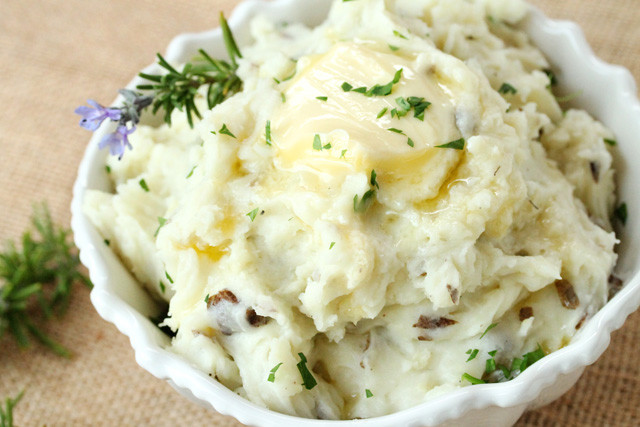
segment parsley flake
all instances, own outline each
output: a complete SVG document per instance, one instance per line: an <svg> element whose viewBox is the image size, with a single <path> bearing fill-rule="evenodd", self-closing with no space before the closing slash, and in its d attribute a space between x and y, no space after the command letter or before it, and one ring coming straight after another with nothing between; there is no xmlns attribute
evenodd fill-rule
<svg viewBox="0 0 640 427"><path fill-rule="evenodd" d="M285 103L286 101L286 97L284 93L281 93L281 99L282 103Z"/></svg>
<svg viewBox="0 0 640 427"><path fill-rule="evenodd" d="M312 390L317 384L317 382L311 373L306 366L307 360L303 353L298 353L301 360L297 365L297 367L301 375L303 382L303 386L308 390Z"/></svg>
<svg viewBox="0 0 640 427"><path fill-rule="evenodd" d="M490 324L482 334L480 337L481 340L490 330L494 328L499 324L496 323L492 323L494 324Z"/></svg>
<svg viewBox="0 0 640 427"><path fill-rule="evenodd" d="M377 182L377 173L372 169L370 176L370 183L372 187L377 187L375 188L379 189L379 185Z"/></svg>
<svg viewBox="0 0 640 427"><path fill-rule="evenodd" d="M330 251L334 246L336 242L331 242L329 248Z"/></svg>
<svg viewBox="0 0 640 427"><path fill-rule="evenodd" d="M259 211L259 208L256 208L245 215L250 218L251 222L253 222L254 221Z"/></svg>
<svg viewBox="0 0 640 427"><path fill-rule="evenodd" d="M348 92L352 90L353 88L353 86L347 82L344 82L341 87L342 88L344 92Z"/></svg>
<svg viewBox="0 0 640 427"><path fill-rule="evenodd" d="M470 349L465 353L469 355L469 358L465 361L468 362L472 360L475 359L479 352L479 349Z"/></svg>
<svg viewBox="0 0 640 427"><path fill-rule="evenodd" d="M139 184L142 189L146 192L148 192L150 191L148 186L145 180L146 179L140 179Z"/></svg>
<svg viewBox="0 0 640 427"><path fill-rule="evenodd" d="M345 155L347 151L347 149L343 149L341 152L340 158L345 158Z"/></svg>
<svg viewBox="0 0 640 427"><path fill-rule="evenodd" d="M408 40L408 37L407 37L401 33L396 30L393 30L393 34L397 37L401 38L402 39Z"/></svg>
<svg viewBox="0 0 640 427"><path fill-rule="evenodd" d="M353 208L356 213L362 213L367 211L371 204L373 200L372 200L376 193L376 190L367 190L359 201L358 195L355 195L353 201Z"/></svg>
<svg viewBox="0 0 640 427"><path fill-rule="evenodd" d="M104 239L104 242L106 246L110 246L110 240L106 239Z"/></svg>
<svg viewBox="0 0 640 427"><path fill-rule="evenodd" d="M398 51L400 48L396 46L389 44L388 43L388 47L389 47L391 51Z"/></svg>
<svg viewBox="0 0 640 427"><path fill-rule="evenodd" d="M378 113L377 118L378 119L382 118L386 113L388 110L388 108L386 107L384 108Z"/></svg>
<svg viewBox="0 0 640 427"><path fill-rule="evenodd" d="M229 136L233 138L237 138L236 137L228 128L226 124L223 124L222 128L218 131L220 134L224 134Z"/></svg>
<svg viewBox="0 0 640 427"><path fill-rule="evenodd" d="M389 131L403 135L405 135L404 131L400 130L401 129L393 128L394 127L386 129Z"/></svg>
<svg viewBox="0 0 640 427"><path fill-rule="evenodd" d="M194 165L188 174L187 173L186 179L188 179L193 175L194 171L197 167L197 165L195 165L195 167Z"/></svg>
<svg viewBox="0 0 640 427"><path fill-rule="evenodd" d="M167 220L167 219L162 217L158 217L158 219L159 225L154 234L154 237L158 237L157 236L161 228L166 224Z"/></svg>
<svg viewBox="0 0 640 427"><path fill-rule="evenodd" d="M174 282L172 278L167 271L165 271L165 275L167 279L172 285Z"/></svg>
<svg viewBox="0 0 640 427"><path fill-rule="evenodd" d="M315 98L321 101L327 101L328 99L328 97L326 96L319 96Z"/></svg>
<svg viewBox="0 0 640 427"><path fill-rule="evenodd" d="M366 398L370 398L373 397L373 393L368 389L365 389L365 392Z"/></svg>
<svg viewBox="0 0 640 427"><path fill-rule="evenodd" d="M615 146L617 145L617 141L612 139L609 139L605 138L604 141L607 144L611 146Z"/></svg>
<svg viewBox="0 0 640 427"><path fill-rule="evenodd" d="M628 218L628 212L627 205L626 203L622 203L615 209L614 214L616 218L620 220L620 222L625 226Z"/></svg>
<svg viewBox="0 0 640 427"><path fill-rule="evenodd" d="M322 143L319 134L315 134L313 144L313 149L319 151L323 150L322 149Z"/></svg>
<svg viewBox="0 0 640 427"><path fill-rule="evenodd" d="M105 169L107 173L111 173L111 169L109 165L107 165L106 164Z"/></svg>
<svg viewBox="0 0 640 427"><path fill-rule="evenodd" d="M517 93L517 89L508 83L504 82L498 90L499 93L506 94L515 94Z"/></svg>
<svg viewBox="0 0 640 427"><path fill-rule="evenodd" d="M415 145L413 140L409 137L408 136L407 144L411 147L413 148Z"/></svg>
<svg viewBox="0 0 640 427"><path fill-rule="evenodd" d="M164 294L166 290L166 288L165 284L161 281L159 283L160 288L162 293Z"/></svg>
<svg viewBox="0 0 640 427"><path fill-rule="evenodd" d="M283 363L284 362L281 362L279 363L271 369L269 374L267 380L268 381L273 383L275 380L275 374L279 368Z"/></svg>
<svg viewBox="0 0 640 427"><path fill-rule="evenodd" d="M392 80L386 84L382 85L381 84L377 84L368 89L368 91L366 87L359 87L354 89L352 85L348 82L344 82L341 87L345 93L351 91L355 92L360 93L368 97L377 96L386 96L392 94L393 86L399 82L402 75L403 69L401 68L396 71Z"/></svg>
<svg viewBox="0 0 640 427"><path fill-rule="evenodd" d="M482 380L472 376L470 374L466 373L465 372L462 376L462 380L464 381L465 380L471 383L472 384L485 384L485 381Z"/></svg>
<svg viewBox="0 0 640 427"><path fill-rule="evenodd" d="M265 132L266 144L270 146L272 145L271 132L271 124L270 120L267 120L265 127Z"/></svg>
<svg viewBox="0 0 640 427"><path fill-rule="evenodd" d="M208 303L210 298L210 294L207 294L204 299L204 301L207 305Z"/></svg>
<svg viewBox="0 0 640 427"><path fill-rule="evenodd" d="M436 148L449 148L459 150L463 150L465 145L465 140L464 138L460 138L460 139L444 144L436 146Z"/></svg>

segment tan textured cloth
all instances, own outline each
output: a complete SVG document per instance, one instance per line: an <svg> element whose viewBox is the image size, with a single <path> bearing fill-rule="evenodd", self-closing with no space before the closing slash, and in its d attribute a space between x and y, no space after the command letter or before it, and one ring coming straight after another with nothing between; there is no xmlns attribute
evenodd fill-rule
<svg viewBox="0 0 640 427"><path fill-rule="evenodd" d="M135 2L120 0L0 0L0 239L15 238L27 224L33 202L47 199L56 221L68 225L72 186L77 167L90 134L77 126L78 117L73 114L74 108L91 98L108 103L139 69L151 62L156 51L163 51L171 38L178 33L204 30L216 25L218 10L231 11L238 0L139 0ZM77 287L67 316L49 325L48 332L76 353L71 360L60 359L36 345L30 351L21 351L9 340L0 341L0 399L26 389L25 397L14 412L19 426L118 425L190 426L194 425L239 426L235 420L205 410L181 397L163 381L154 378L136 364L128 339L96 314L90 303L88 290ZM637 355L640 348L640 313L633 314L622 329L614 334L610 348L596 364L589 368L573 390L551 405L523 416L518 425L613 426L640 425L640 375ZM579 23L597 54L605 60L625 65L640 79L640 5L637 0L534 0L551 17L572 19Z"/></svg>

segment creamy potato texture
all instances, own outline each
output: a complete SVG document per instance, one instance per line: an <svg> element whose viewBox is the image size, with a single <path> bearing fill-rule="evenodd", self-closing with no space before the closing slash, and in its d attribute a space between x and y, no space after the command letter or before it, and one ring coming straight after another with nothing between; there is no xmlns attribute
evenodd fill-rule
<svg viewBox="0 0 640 427"><path fill-rule="evenodd" d="M616 260L610 218L615 200L611 157L604 140L615 136L583 111L562 111L551 92L547 61L516 26L528 10L524 3L512 0L360 0L334 3L327 21L314 29L256 19L252 22L253 46L243 46L239 72L244 90L208 112L192 131L179 113L174 116L172 127L140 127L132 136L133 150L109 162L115 193L88 192L85 210L137 278L157 296L170 302L167 323L177 334L170 347L239 395L275 411L313 418L342 419L377 416L408 408L452 389L468 385L463 373L482 379L487 358L510 367L513 360L539 348L546 353L562 348L607 300L607 281ZM312 386L300 373L306 367L318 385Z"/></svg>

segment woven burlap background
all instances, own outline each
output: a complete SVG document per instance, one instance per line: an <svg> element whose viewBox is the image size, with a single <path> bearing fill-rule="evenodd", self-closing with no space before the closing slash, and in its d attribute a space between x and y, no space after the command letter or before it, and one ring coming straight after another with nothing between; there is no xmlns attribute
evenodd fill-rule
<svg viewBox="0 0 640 427"><path fill-rule="evenodd" d="M73 114L74 108L91 98L107 103L113 99L117 89L125 85L140 68L152 62L155 51L163 51L172 37L179 33L205 30L217 25L217 11L231 12L238 0L139 0L134 2L123 0L0 0L0 239L16 238L27 225L33 202L47 200L57 223L69 224L71 193L77 167L90 134L77 126L78 117ZM239 426L233 419L215 414L188 402L162 381L153 377L137 365L127 339L94 312L87 289L77 287L67 316L46 327L49 333L74 351L71 361L59 358L37 346L22 352L8 339L0 341L0 399L26 389L25 397L15 410L16 423L21 426L103 425L108 426L140 425L173 426L209 425L214 426ZM640 425L640 371L637 356L640 346L640 313L630 317L622 329L613 334L611 346L599 361L588 369L573 390L549 406L523 415L518 426L560 425L565 426ZM534 0L551 17L572 19L580 24L596 53L607 61L625 65L640 79L640 5L638 0Z"/></svg>

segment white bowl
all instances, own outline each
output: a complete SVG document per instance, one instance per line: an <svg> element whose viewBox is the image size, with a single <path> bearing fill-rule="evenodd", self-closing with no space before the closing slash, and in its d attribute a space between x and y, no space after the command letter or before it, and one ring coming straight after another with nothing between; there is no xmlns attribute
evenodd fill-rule
<svg viewBox="0 0 640 427"><path fill-rule="evenodd" d="M283 427L294 426L357 425L363 427L386 426L483 425L500 426L513 424L525 410L544 405L558 398L574 385L586 366L595 362L609 344L611 331L621 327L626 317L640 306L640 227L636 227L636 213L640 207L640 145L636 141L640 132L640 107L633 78L626 69L604 63L594 56L580 29L574 23L550 20L533 7L522 27L546 55L556 70L563 90L567 93L582 90L582 95L573 104L585 109L615 132L618 142L615 158L619 199L625 201L631 214L622 232L616 274L624 279L625 287L580 330L570 345L549 355L533 365L514 380L504 383L465 387L404 411L378 418L337 422L303 419L270 411L240 397L165 348L170 341L148 318L159 313L159 307L139 285L108 247L83 212L83 197L87 189L110 191L110 184L104 168L106 153L98 150L98 141L112 129L107 124L96 131L88 146L80 166L72 203L72 227L82 263L88 267L94 285L91 300L99 314L129 337L138 363L157 378L164 379L190 400L235 418L246 425ZM331 0L313 0L312 6L298 0L259 1L251 0L238 5L229 23L240 45L249 41L247 24L254 15L264 14L278 21L301 22L311 26L319 24L327 14ZM191 58L198 48L203 48L214 56L225 57L225 52L220 28L209 32L179 35L169 45L166 56L169 61L183 62ZM141 82L137 77L127 86L132 88ZM145 71L159 73L159 67L151 66Z"/></svg>

